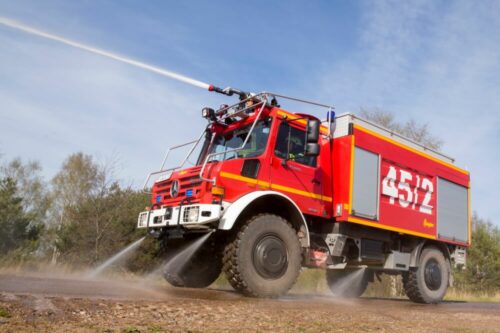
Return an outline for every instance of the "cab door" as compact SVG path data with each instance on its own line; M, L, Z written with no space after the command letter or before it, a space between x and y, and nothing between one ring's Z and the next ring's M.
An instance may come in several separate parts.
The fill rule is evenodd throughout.
M318 159L314 156L305 156L305 150L306 132L304 127L291 121L282 120L279 126L271 158L271 167L270 178L271 188L288 196L297 204L303 213L312 215L323 216L327 213L324 208L323 186L322 182L323 178L320 170L318 166Z

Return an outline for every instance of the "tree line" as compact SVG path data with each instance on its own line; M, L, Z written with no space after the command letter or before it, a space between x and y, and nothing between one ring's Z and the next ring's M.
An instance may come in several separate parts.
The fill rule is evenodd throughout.
M150 197L140 191L128 187L124 187L113 177L111 165L97 163L93 157L80 152L68 156L55 176L49 181L45 181L41 175L42 168L38 162L24 162L20 159L4 162L0 168L0 243L1 263L6 265L39 262L89 267L101 262L123 247L142 236L145 232L136 229L137 214L149 204ZM148 242L127 265L133 270L148 270L147 266L154 261L158 250L153 242Z

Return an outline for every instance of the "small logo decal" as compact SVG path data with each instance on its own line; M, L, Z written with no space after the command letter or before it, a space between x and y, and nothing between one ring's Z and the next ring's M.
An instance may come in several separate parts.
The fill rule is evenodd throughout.
M172 198L178 197L177 196L179 192L179 184L178 180L174 180L172 183L170 190L170 194Z
M429 222L429 221L425 218L423 222L423 226L426 228L432 228L434 227L434 223Z

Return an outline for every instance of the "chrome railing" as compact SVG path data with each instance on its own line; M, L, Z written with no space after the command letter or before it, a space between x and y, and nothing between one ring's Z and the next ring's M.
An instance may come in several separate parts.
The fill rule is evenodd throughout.
M228 117L232 117L239 116L245 114L247 110L254 109L258 108L260 105L260 108L245 138L245 139L240 147L219 152L208 154L205 158L199 175L201 180L215 183L215 179L204 178L203 174L205 170L206 166L210 159L220 155L224 155L230 153L236 153L241 150L245 147L256 125L259 120L262 113L267 103L267 99L264 97L254 104L239 109L234 113L228 115ZM238 106L243 104L250 100L260 98L264 95L260 94L246 99L235 105ZM232 106L221 110L222 111L229 111L229 109L236 106Z
M168 149L163 160L159 171L152 172L148 174L144 183L143 188L143 192L150 194L147 190L147 186L152 176L164 173L172 172L178 169L181 169L189 158L198 145L198 144L205 134L205 129L201 134L198 139L185 143L170 147ZM193 146L190 149L187 154L179 165L171 168L165 169L164 168L170 154L174 150L184 147L191 145Z

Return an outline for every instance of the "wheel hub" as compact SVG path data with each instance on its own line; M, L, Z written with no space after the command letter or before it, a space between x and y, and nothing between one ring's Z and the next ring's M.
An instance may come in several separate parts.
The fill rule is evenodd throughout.
M270 279L276 279L282 276L285 272L288 266L288 256L286 247L283 241L275 235L268 235L263 237L258 241L256 242L253 253L253 260L254 266L257 271L262 277Z
M440 288L442 281L441 273L441 269L437 261L433 259L431 259L426 263L424 271L424 279L427 286L430 290L436 290Z

